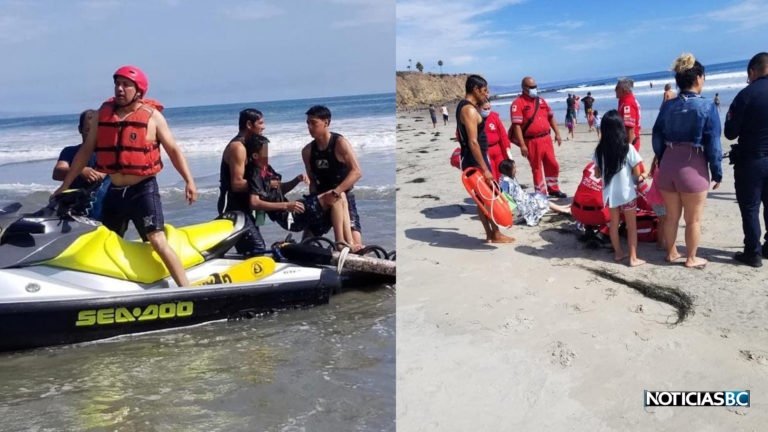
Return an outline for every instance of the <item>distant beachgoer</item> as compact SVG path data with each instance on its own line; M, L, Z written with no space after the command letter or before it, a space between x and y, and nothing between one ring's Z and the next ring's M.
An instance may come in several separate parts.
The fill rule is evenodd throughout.
M248 181L245 174L250 163L250 158L247 157L245 142L255 135L261 135L265 128L264 116L261 111L251 108L240 111L238 121L238 134L231 139L224 149L220 163L219 196L217 203L217 208L219 215L232 211L240 211L244 213L244 233L235 244L235 250L244 256L249 257L261 253L266 246L259 227L264 223L264 213L256 217L251 211L249 203ZM268 158L266 144L260 148L262 158Z
M649 82L650 89L651 88L653 88L653 82Z
M536 226L549 209L559 213L566 214L570 214L570 206L563 206L550 202L547 196L537 191L533 192L525 192L516 179L517 168L514 160L508 159L501 162L498 167L501 174L500 189L507 194L514 200L515 206L515 214L516 218L523 218L528 226Z
M594 110L593 114L595 129L596 130L598 139L600 139L601 118L598 111Z
M564 198L568 196L560 190L558 179L560 169L556 158L550 133L550 129L554 131L558 147L562 144L559 128L555 120L551 109L545 100L538 96L537 84L532 77L526 77L521 81L522 93L511 105L510 112L512 124L512 141L519 145L523 157L527 157L531 167L535 189L542 193L557 198Z
M626 135L626 130L623 118L615 109L606 113L601 123L602 135L595 151L593 158L595 165L595 174L603 180L603 201L609 207L610 215L609 233L614 252L614 260L619 262L629 257L629 266L639 266L646 262L637 257L637 199L636 184L644 181L640 155L634 147L629 145ZM620 218L622 213L626 224L629 255L625 254L622 248L619 233Z
M493 178L498 181L500 177L498 169L499 164L504 160L508 159L508 152L510 149L510 142L507 135L507 131L497 112L493 111L490 101L486 100L481 107L480 113L485 119L485 126L484 128L488 144L488 156L490 164L490 168L493 174Z
M449 117L449 113L447 108L445 105L441 105L441 110L444 122L444 126L448 124Z
M570 138L574 138L575 140L574 131L574 116L576 115L569 111L569 112L566 113L565 122L568 132L565 140L569 140Z
M575 116L576 115L575 106L575 96L571 94L568 94L568 96L566 100L566 116L571 115Z
M578 124L578 113L580 109L580 100L581 100L580 96L574 94L573 99L574 114L573 118L574 124Z
M585 116L588 120L593 109L593 105L595 100L591 95L591 92L588 92L587 95L582 101L584 105L585 111Z
M428 108L432 123L433 123L433 128L436 128L437 119L436 114L436 108L433 106L435 105L430 104Z
M641 113L639 104L633 94L633 89L634 81L628 78L623 78L617 81L615 88L616 97L618 100L618 110L622 117L627 131L626 135L629 143L633 145L637 151L640 151Z
M668 262L673 262L680 258L676 245L676 240L680 217L684 215L687 258L684 266L691 268L703 268L708 261L696 256L700 234L700 222L711 183L710 178L714 181L713 189L717 189L722 181L722 153L720 141L721 131L719 116L713 102L701 97L705 73L704 66L690 54L684 54L676 59L673 68L680 93L676 98L663 104L653 128L652 142L655 155L660 161L658 180L658 187L662 194L666 209L667 218L664 230Z
M318 194L318 198L322 200L324 208L330 208L338 200L342 198L342 193L346 194L352 233L354 241L350 246L354 250L362 246L362 232L361 223L357 208L353 187L362 176L362 171L350 142L343 136L330 130L331 112L327 107L320 105L313 106L306 112L308 131L313 140L302 149L302 156L310 182L309 189L311 193ZM305 231L305 235L310 234ZM323 234L311 233L317 235Z
M149 241L155 253L159 256L178 286L188 286L189 282L181 261L169 244L164 231L164 219L156 175L162 170L161 147L165 150L173 165L186 183L184 191L186 199L190 205L197 200L196 185L183 154L178 146L162 113L162 105L146 98L149 84L147 76L139 68L132 66L122 66L113 75L114 97L104 102L91 122L91 129L85 142L76 155L69 172L61 185L53 194L56 195L67 189L85 166L91 155L96 151L96 170L110 174L111 184L103 203L102 224L122 237L132 221L143 241Z
M768 128L765 120L768 116L768 51L755 54L748 64L748 86L737 94L729 108L724 127L725 137L731 140L738 138L738 144L732 147L730 159L734 166L736 196L740 210L744 235L744 251L736 254L735 259L745 264L759 268L762 264L760 256L768 259ZM767 230L764 243L761 250L760 243L761 230L759 216L761 201L763 206L763 215Z
M675 98L676 94L674 90L672 90L672 88L671 84L667 83L664 88L663 101L661 102L665 102L667 101Z
M714 98L713 101L719 113L720 109L720 100L719 93L716 93Z
M460 101L456 109L457 129L457 136L459 140L461 151L461 169L463 170L469 167L475 167L479 169L488 185L493 187L494 178L489 166L488 153L488 143L485 128L486 119L480 114L479 107L488 97L488 83L484 78L478 75L470 75L467 79L465 85L465 98ZM486 217L478 206L478 216L486 234L486 242L493 243L512 243L515 239L502 234L495 222Z

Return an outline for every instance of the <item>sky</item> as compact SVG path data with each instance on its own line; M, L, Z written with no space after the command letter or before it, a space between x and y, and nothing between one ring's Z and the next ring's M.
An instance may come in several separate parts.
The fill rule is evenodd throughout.
M518 86L525 75L533 76L539 83L574 80L587 80L668 70L676 57L683 52L692 52L703 65L748 59L759 52L768 50L765 28L768 23L768 0L701 0L685 2L672 2L664 0L629 1L495 0L397 0L396 70L415 70L417 61L424 65L424 72L441 72L438 61L443 60L442 73L480 73L493 85Z
M166 107L189 106L394 92L395 28L395 0L130 0L0 0L0 51L3 57L0 73L0 116L40 114L77 113L88 107L97 107L113 93L112 73L121 65L132 64L143 69L151 81L147 96L160 100Z

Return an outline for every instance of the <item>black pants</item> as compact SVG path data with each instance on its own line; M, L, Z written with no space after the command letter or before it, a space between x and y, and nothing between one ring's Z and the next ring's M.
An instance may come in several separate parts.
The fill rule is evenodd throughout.
M741 214L744 237L744 253L750 255L759 255L761 251L760 239L761 231L759 216L761 202L763 206L763 216L764 222L768 228L768 157L743 157L734 165L734 172L736 195ZM766 232L764 240L768 241L768 232Z

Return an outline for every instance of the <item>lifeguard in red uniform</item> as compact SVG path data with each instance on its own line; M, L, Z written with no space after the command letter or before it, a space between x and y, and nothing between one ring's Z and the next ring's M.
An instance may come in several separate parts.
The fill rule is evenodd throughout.
M536 81L531 77L525 77L522 81L522 95L513 102L510 108L510 113L512 124L512 141L520 147L522 156L527 157L531 167L535 189L544 194L558 198L564 198L568 196L560 190L558 181L559 173L559 165L556 159L550 133L550 129L554 130L556 139L559 147L562 142L559 130L550 107L544 99L538 96Z

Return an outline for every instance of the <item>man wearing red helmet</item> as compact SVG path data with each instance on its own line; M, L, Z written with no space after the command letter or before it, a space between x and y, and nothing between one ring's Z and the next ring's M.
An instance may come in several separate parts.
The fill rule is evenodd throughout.
M132 66L123 66L114 73L114 97L105 102L91 121L90 132L74 159L70 170L62 184L53 194L57 195L68 188L96 151L96 169L111 176L111 185L104 200L102 224L122 237L125 232L129 221L133 222L142 239L149 242L160 257L178 286L190 285L177 254L170 248L163 230L164 222L156 175L162 168L160 146L164 149L176 169L186 182L185 195L190 205L197 199L196 187L186 161L173 136L162 113L163 106L156 102L145 98L148 88L148 79L140 69Z

